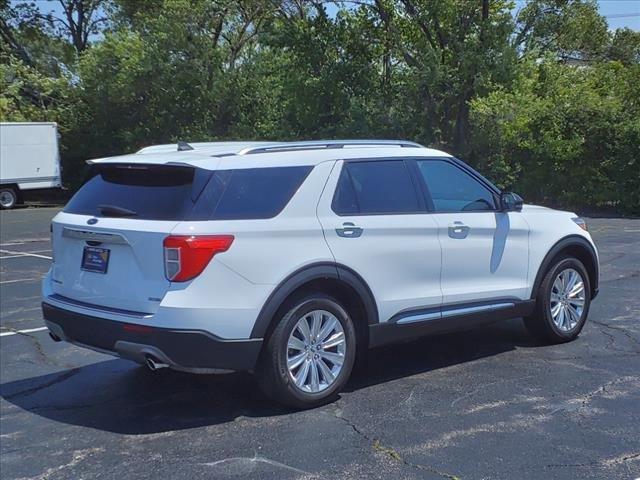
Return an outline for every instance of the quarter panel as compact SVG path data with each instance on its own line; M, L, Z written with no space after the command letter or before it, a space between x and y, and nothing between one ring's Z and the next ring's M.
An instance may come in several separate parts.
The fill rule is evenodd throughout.
M292 273L306 265L334 260L324 238L322 230L315 213L317 203L333 163L328 161L315 167L284 209L279 215L272 219L205 221L183 222L174 229L173 234L234 235L234 240L229 250L216 256L215 260L223 264L253 284L270 285L275 286Z

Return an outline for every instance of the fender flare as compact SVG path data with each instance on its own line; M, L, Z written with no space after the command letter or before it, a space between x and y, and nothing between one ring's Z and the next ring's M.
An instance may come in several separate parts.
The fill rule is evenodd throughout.
M291 294L300 287L311 281L321 279L335 279L343 282L353 289L358 295L364 306L369 325L378 323L378 312L374 297L367 283L353 270L343 265L329 262L321 262L306 266L294 272L281 282L272 292L263 306L257 318L251 333L251 338L264 338L277 311Z
M592 261L594 271L590 271L589 266L585 265L590 276L591 295L594 299L598 292L599 272L599 265L597 255L593 246L588 240L581 236L577 235L571 235L563 238L553 245L545 256L538 269L531 294L531 299L535 299L540 285L546 272L550 266L552 261L559 253L568 248L573 247L577 247L586 251L589 255Z

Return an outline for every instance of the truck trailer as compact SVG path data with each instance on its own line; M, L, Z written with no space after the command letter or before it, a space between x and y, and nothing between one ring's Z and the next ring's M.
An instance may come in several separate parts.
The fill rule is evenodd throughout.
M13 208L22 201L22 192L29 190L37 190L58 188L62 186L57 124L53 122L1 122L0 130L0 208L5 209Z

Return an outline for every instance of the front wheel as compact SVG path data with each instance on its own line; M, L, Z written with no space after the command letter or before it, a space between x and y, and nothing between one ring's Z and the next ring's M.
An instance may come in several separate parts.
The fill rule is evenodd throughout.
M530 333L538 339L552 343L560 343L570 341L577 337L585 324L589 310L591 299L591 290L588 274L583 264L577 259L573 257L563 257L558 259L546 273L541 283L537 294L536 305L533 315L524 319L525 325Z
M356 334L353 322L346 310L333 298L320 294L316 294L294 302L289 309L279 321L266 344L257 369L258 380L265 393L276 401L298 408L309 408L325 403L335 397L347 381L353 368L356 350Z

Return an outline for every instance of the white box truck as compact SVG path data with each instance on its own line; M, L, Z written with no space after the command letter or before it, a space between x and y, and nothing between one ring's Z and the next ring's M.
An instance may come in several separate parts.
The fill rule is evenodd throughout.
M11 208L21 201L21 192L27 190L58 188L62 187L57 124L52 122L25 122L7 123L1 122L0 127L0 208L5 209Z

